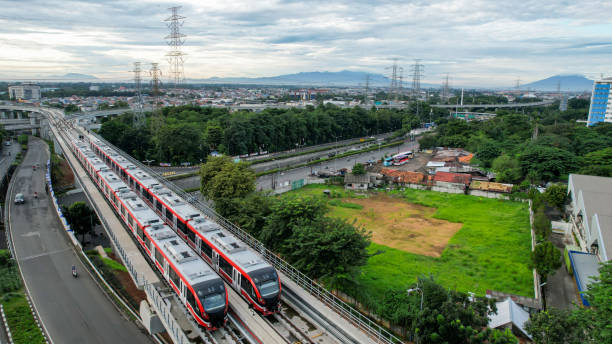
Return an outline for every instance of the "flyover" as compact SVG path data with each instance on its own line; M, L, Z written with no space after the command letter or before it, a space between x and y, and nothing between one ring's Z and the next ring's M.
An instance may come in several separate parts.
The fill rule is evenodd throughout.
M444 108L453 109L457 108L461 109L468 108L509 108L530 107L545 106L553 104L556 100L546 100L546 101L523 103L511 103L489 104L458 104L450 105L452 104L429 105L434 108Z

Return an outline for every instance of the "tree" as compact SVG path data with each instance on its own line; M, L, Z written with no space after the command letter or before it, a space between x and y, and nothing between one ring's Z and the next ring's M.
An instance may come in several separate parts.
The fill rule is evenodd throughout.
M543 195L547 203L557 208L562 211L566 201L567 197L567 187L562 184L553 184L547 188Z
M360 163L356 163L353 167L352 169L352 173L355 175L362 175L366 173L364 165Z
M363 229L340 219L321 216L312 221L300 220L294 226L292 236L286 240L282 247L282 251L289 261L298 269L312 278L319 279L339 279L350 281L355 278L359 267L366 264L368 256L366 249L369 245L370 234ZM341 285L344 283L335 283Z
M499 156L502 152L500 147L492 143L484 145L477 151L476 156L483 163L484 167L491 167L493 160Z
M207 188L207 194L210 199L216 202L220 200L240 198L244 197L255 190L255 181L256 179L255 172L242 162L238 163L229 162L231 163L224 165L222 169L209 181Z
M531 263L541 277L542 281L546 281L549 274L561 267L561 254L557 248L549 241L545 241L536 245L534 250L531 254Z
M203 195L210 198L209 191L209 186L214 176L218 174L225 166L232 163L231 158L227 156L222 156L212 157L212 156L207 159L206 163L202 164L200 171L200 179L201 185L200 190Z
M435 135L427 134L425 134L418 140L420 147L424 149L433 148L437 145L437 140Z
M264 192L253 192L244 197L233 199L230 204L227 204L219 209L221 212L220 214L256 238L260 236L262 229L266 224L267 218L271 215L272 207L277 200Z
M569 310L560 310L553 308L540 312L531 315L529 320L525 325L525 329L532 337L535 344L579 344L583 343L585 338L584 329L581 319L573 312Z
M538 241L540 241L548 239L552 232L552 226L551 222L544 212L544 207L540 205L536 210L534 214L534 222L533 224L535 233L538 238Z
M519 156L519 162L524 174L531 172L535 173L535 177L539 180L544 181L558 180L561 176L565 176L576 166L576 159L573 153L561 149L544 146L528 145L525 149Z
M586 293L586 297L591 305L591 309L584 311L588 314L583 318L588 320L592 327L589 332L590 332L595 343L612 343L612 261L608 261L600 265L599 274L590 285Z
M289 196L279 200L272 206L270 215L260 235L260 240L270 249L274 251L279 252L286 240L293 236L294 230L298 224L304 225L304 223L313 222L323 217L327 210L327 206L321 199L308 197Z
M62 211L67 221L70 225L75 234L79 234L83 236L81 241L85 241L84 240L85 235L91 233L95 225L100 224L98 217L95 213L86 203L82 202L76 202L68 207L62 205Z
M507 155L501 155L493 160L492 164L492 168L496 173L496 180L500 182L505 182L514 183L518 181L522 177L522 173L517 160Z

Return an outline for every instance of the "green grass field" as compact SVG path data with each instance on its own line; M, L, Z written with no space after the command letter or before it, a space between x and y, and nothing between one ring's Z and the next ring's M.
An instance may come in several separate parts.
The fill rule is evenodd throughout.
M533 297L533 287L532 272L528 267L530 258L530 237L528 211L528 205L524 203L507 201L470 196L409 189L405 192L393 191L388 194L397 198L397 202L408 202L438 209L431 216L436 219L462 223L461 229L453 235L439 257L432 257L409 252L374 243L369 248L369 252L373 255L362 269L360 280L370 295L381 297L388 288L403 288L415 281L418 276L432 274L438 282L447 287L466 292L470 291L482 295L488 289L526 296ZM338 187L319 185L310 185L291 193L322 197L322 190L328 189L345 203L351 203L351 194ZM334 206L330 204L330 215L352 220L358 212L368 211L367 207L362 210L358 207ZM332 204L338 201L335 197Z

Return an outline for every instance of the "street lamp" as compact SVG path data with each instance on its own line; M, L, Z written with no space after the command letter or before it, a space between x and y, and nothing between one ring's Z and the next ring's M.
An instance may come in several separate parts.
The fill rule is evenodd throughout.
M414 292L420 292L421 294L420 310L422 311L423 307L423 304L424 294L422 289L418 287L414 288L411 288L407 290L407 294L409 295Z

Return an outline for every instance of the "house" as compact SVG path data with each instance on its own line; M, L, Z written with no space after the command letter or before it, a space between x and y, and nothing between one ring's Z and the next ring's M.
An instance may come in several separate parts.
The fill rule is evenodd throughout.
M595 254L603 262L612 259L612 206L612 178L574 174L570 174L568 184L568 193L570 200L569 209L570 221L573 232L577 238L579 246L583 252L589 252Z
M506 300L496 303L497 313L490 316L488 327L494 329L502 329L509 328L516 337L526 339L532 339L525 329L524 325L529 319L529 313L517 304L510 298L507 298Z
M352 190L367 190L370 184L370 176L367 174L357 175L350 173L345 173L344 179L345 189Z
M435 184L441 183L456 184L460 184L465 187L469 185L471 177L469 174L454 173L448 172L444 172L440 171L442 172L437 172L433 179ZM441 186L443 185L438 185Z

